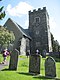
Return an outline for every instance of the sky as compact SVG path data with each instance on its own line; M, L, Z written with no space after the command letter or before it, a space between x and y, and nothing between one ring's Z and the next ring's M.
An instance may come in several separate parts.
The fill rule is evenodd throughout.
M10 18L16 22L22 27L25 29L28 28L29 24L29 15L28 11L31 11L29 10L33 11L34 9L38 10L38 8L39 8L43 9L41 8L46 7L47 11L49 15L49 18L50 30L54 37L54 39L58 41L60 45L60 35L59 37L60 33L60 0L3 0L1 1L0 2L0 7L3 6L4 6L4 9L2 10L5 10L6 14L5 18L2 20L0 20L0 25L4 25L8 18Z

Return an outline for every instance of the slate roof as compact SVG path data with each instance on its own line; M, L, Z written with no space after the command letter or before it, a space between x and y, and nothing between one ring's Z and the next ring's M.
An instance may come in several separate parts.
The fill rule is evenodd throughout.
M30 39L31 39L31 36L29 34L29 30L28 29L24 29L19 25L16 23L19 27L23 34L24 35Z
M29 30L28 29L24 29L18 24L10 18L6 21L11 20L20 31L24 36L30 39L31 39L31 36L29 34Z

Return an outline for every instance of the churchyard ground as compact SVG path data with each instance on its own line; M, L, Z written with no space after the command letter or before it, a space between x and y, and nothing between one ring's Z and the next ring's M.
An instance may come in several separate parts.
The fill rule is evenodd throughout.
M42 58L41 56L41 65L40 74L42 75L36 75L38 76L29 74L29 58L28 58L25 56L19 56L18 64L17 71L14 71L10 70L12 71L8 70L8 66L4 66L4 67L0 72L0 80L54 80L56 79L51 79L43 77L45 76L45 71L44 69L45 65L44 67L45 59L47 58ZM56 74L57 72L57 77L60 78L60 62L56 62L56 72L57 70ZM1 53L0 55L0 62L1 62L3 58L2 57ZM9 60L9 59L10 58L6 59ZM57 78L57 80L58 80L58 79Z

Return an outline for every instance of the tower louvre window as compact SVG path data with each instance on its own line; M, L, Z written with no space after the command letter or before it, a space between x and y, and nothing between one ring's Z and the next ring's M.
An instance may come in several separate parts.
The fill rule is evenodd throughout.
M36 17L35 20L36 23L40 22L40 18L38 17Z

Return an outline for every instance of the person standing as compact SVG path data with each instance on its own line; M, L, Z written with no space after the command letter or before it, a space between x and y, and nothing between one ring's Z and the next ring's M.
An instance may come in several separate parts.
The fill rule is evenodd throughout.
M7 55L8 57L9 53L7 49L5 49L2 54L3 56L3 62L1 62L2 64L6 63Z

